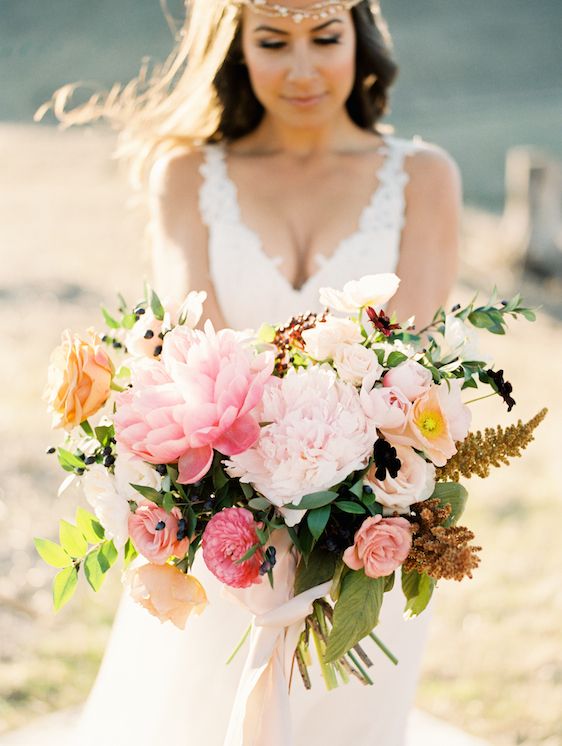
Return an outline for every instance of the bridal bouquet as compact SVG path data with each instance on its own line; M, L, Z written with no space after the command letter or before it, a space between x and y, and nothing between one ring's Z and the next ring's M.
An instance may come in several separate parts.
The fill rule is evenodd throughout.
M96 592L121 552L127 569L124 576L134 598L152 614L183 628L191 612L201 613L207 600L204 588L190 572L198 551L211 573L254 613L251 646L267 645L254 660L255 668L276 665L289 683L296 670L309 687L310 643L314 644L328 688L355 677L368 684L371 661L360 641L369 637L396 663L393 654L374 633L385 596L399 577L407 616L419 615L427 605L438 580L471 577L480 560L472 531L458 524L468 495L458 478L484 475L526 448L546 409L527 423L470 433L469 394L478 388L503 398L509 411L515 403L509 381L477 349L477 328L504 335L508 316L535 317L518 296L503 302L493 296L486 304L438 310L427 328L416 331L412 319L402 323L380 310L395 293L400 279L389 274L366 276L339 289L323 288L319 294L324 313L299 316L280 327L262 326L258 332L215 331L209 321L198 331L206 294L192 291L181 306L164 303L147 287L144 300L130 310L122 298L119 315L103 311L108 330L100 337L91 329L86 337L64 332L62 344L53 354L46 393L54 427L66 431L65 445L55 449L68 481L78 480L93 513L78 506L75 523L60 521L60 543L36 539L38 553L59 570L54 581L54 604L59 609L74 593L80 571Z

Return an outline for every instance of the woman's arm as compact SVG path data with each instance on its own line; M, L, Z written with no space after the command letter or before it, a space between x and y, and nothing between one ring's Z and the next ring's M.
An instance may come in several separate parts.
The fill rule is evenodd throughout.
M445 305L457 274L460 239L460 222L462 206L462 183L457 163L443 150L435 146L427 146L407 159L406 169L409 175L409 180L406 190L406 220L402 235L397 273L401 280L398 292L388 303L389 311L395 310L399 319L404 320L415 314L415 327L419 330L430 322L436 309L441 305Z
M202 178L199 172L203 154L197 152L189 153L184 150L176 150L162 156L154 163L150 174L148 195L150 214L149 232L151 244L153 279L156 290L162 297L182 301L189 290L207 291L207 299L204 306L203 319L210 319L217 330L227 325L220 309L210 275L208 256L208 232L201 219L199 208L199 193Z

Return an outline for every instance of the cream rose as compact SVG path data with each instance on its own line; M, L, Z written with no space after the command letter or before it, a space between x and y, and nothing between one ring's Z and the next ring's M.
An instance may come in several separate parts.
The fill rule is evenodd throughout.
M412 402L428 390L432 382L432 375L429 370L414 360L406 360L394 368L390 369L383 377L383 386L388 387L396 387Z
M380 377L383 371L383 367L379 364L376 354L371 350L358 343L351 344L341 344L336 347L333 358L334 365L340 378L344 381L352 384L356 386L360 386L367 375L372 374L377 381Z
M407 513L410 505L428 499L434 491L435 483L435 466L428 462L411 447L396 445L397 458L402 462L397 475L394 479L388 472L384 480L377 479L375 473L377 468L375 464L371 466L365 477L365 483L372 488L378 502L386 508L385 513L390 515L395 511L402 513Z
M302 334L306 352L315 360L320 361L331 359L340 345L358 343L362 342L362 337L359 325L349 319L345 319L332 316L328 316L325 321L318 322L312 329L305 330Z
M48 380L43 397L48 401L48 411L53 413L52 425L55 429L60 427L70 430L79 425L101 409L110 395L110 389L114 371L112 363L98 336L90 329L88 339L84 339L77 334L72 335L68 329L63 332L61 345L53 351L48 371Z

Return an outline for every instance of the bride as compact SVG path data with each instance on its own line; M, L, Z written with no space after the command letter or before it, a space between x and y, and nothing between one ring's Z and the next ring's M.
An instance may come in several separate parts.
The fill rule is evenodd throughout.
M205 314L217 327L252 328L264 321L279 323L304 310L318 310L318 289L324 286L338 287L365 274L395 271L401 278L400 290L388 305L403 320L415 314L418 329L427 324L437 306L445 303L456 273L461 189L457 165L440 147L385 134L378 122L387 109L388 89L396 74L388 33L376 2L365 0L282 0L192 0L175 54L141 92L139 84L109 95L103 104L92 100L90 110L123 124L119 154L132 156L135 175L147 174L155 284L164 298L182 297L189 288L207 291ZM184 632L160 623L124 595L100 672L71 743L147 746L155 742L189 746L221 746L246 652L243 647L228 667L225 662L248 626L248 613L220 596L218 582L198 560L192 572L204 584L210 602L203 616L190 619ZM403 620L404 598L398 581L385 599L377 634L401 661L396 667L375 648L374 687L363 687L356 682L327 693L316 671L311 692L293 680L291 698L294 740L287 736L282 746L320 744L328 746L398 746L404 742L408 713L412 706L431 609L417 619ZM266 746L278 740L246 734L243 746Z

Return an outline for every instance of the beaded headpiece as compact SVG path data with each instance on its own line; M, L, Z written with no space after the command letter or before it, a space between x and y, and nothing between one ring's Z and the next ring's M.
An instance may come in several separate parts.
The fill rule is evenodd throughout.
M311 4L304 8L295 8L276 3L270 3L265 0L234 0L235 4L242 6L247 6L260 13L268 17L276 17L287 18L299 23L304 20L315 20L329 18L330 16L339 12L346 11L359 4L363 0L324 0Z

